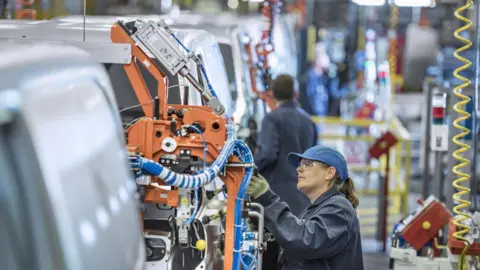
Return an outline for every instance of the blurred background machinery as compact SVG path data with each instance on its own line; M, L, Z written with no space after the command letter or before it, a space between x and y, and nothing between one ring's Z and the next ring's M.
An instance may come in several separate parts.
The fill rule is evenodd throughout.
M470 1L452 0L422 1L394 0L286 0L277 2L275 17L268 14L268 4L277 1L211 0L0 0L0 39L27 43L48 42L55 45L64 44L86 51L99 66L103 67L111 82L108 96L115 97L115 112L119 114L127 135L142 117L162 118L150 113L166 104L208 107L212 97L217 98L228 116L233 116L235 136L255 154L256 140L264 115L275 109L268 87L269 80L282 73L290 74L298 80L299 103L318 125L320 143L334 147L344 153L354 180L362 197L359 211L365 252L390 249L390 265L396 269L411 269L427 262L426 257L438 259L438 265L450 264L452 255L462 257L461 245L466 235L479 226L475 218L478 196L477 166L478 110L478 6L473 6ZM120 20L132 22L139 19L143 21L165 22L165 29L171 29L174 37L171 46L183 57L194 57L184 65L191 71L190 77L168 72L163 65L155 74L137 60L140 50L147 54L146 61L155 59L155 49L112 40L112 26ZM169 206L150 204L143 219L147 227L170 226L167 213L176 212ZM176 244L163 235L154 237L147 232L151 249L148 256L156 258L157 264L151 262L150 267L159 267L164 255ZM223 232L196 223L191 229L205 228L204 234L194 230L188 232L195 240L206 240L207 250L219 249ZM387 151L374 157L368 152L385 139L385 134L391 134L395 140ZM217 262L216 256L204 254L193 244L188 250L194 251L199 267L206 259ZM136 81L124 66L138 63L138 74L145 82ZM145 88L153 102L147 105L140 101L138 85ZM182 112L167 111L165 121L184 121ZM167 131L154 134L167 151L174 141L163 141ZM196 192L192 188L184 195L193 210ZM431 206L445 214L442 220L431 220ZM203 133L206 123L192 123L201 130L188 129L188 134ZM256 235L247 241L260 251L261 242ZM202 218L225 219L226 216L202 214ZM157 91L162 86L168 95L162 100ZM207 190L216 196L224 191L216 187ZM412 232L425 234L421 239L411 239ZM200 166L197 158L204 161L208 158L196 157L188 162ZM366 265L375 263L376 256L366 257ZM217 160L219 152L208 156L209 163ZM146 158L159 159L158 155L152 153ZM382 262L388 261L387 256L378 256ZM271 38L263 33L271 29ZM13 48L9 45L4 47L4 52ZM132 138L129 143L142 144ZM158 79L161 72L167 79ZM386 231L395 233L386 238ZM172 259L177 265L180 257ZM182 263L184 269L193 267ZM218 186L224 183L216 178Z

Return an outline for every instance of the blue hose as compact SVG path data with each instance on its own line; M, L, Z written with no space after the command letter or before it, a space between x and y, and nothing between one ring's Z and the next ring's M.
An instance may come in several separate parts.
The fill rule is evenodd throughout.
M198 188L195 188L194 191L194 209L190 217L183 223L189 225L194 219L197 213L198 209ZM204 145L203 168L203 172L206 168L206 161L207 145L203 132L198 128L196 126L190 125L189 127L196 131L196 132L202 136L202 138Z
M237 141L235 134L235 128L232 123L228 120L227 129L227 139L221 152L213 164L205 169L202 173L195 175L181 174L174 172L167 168L151 160L138 156L129 157L132 168L137 169L141 169L141 171L158 177L164 181L166 185L182 188L187 188L191 189L198 188L212 181L225 166L235 147Z
M204 64L199 64L200 69L205 78L209 89L211 93L214 97L217 97L216 93L213 88L208 77L205 69L203 65Z
M253 268L251 267L256 267L257 263L257 260L255 256L249 253L245 253L244 255L250 258L251 261L249 265L246 264L248 263L244 261L242 257L241 263L243 267L243 269L249 270Z
M190 53L190 50L185 46L184 45L174 34L171 34L171 35L181 46L187 53Z
M213 164L205 169L202 173L195 175L189 175L176 173L151 160L138 156L130 157L132 169L141 169L141 173L145 172L151 175L157 176L164 181L167 185L191 189L198 188L212 181L224 167L226 165L228 157L233 154L239 158L242 163L253 164L253 154L245 143L236 139L235 132L235 127L232 121L227 118L227 140L221 152ZM253 168L247 168L237 195L234 213L234 248L233 269L237 270L242 260L240 251L243 233L242 232L242 213L243 201L246 197L246 192L253 173Z
M246 197L246 192L252 176L253 174L253 168L247 168L236 199L234 223L234 253L233 264L232 269L237 270L242 260L240 251L242 240L243 233L242 232L242 211L243 201ZM234 152L241 161L241 162L250 164L253 163L253 156L250 150L246 144L240 141L235 141L235 151Z

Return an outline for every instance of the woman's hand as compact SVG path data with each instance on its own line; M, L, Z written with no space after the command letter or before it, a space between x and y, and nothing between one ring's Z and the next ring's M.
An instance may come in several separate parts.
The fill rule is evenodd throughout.
M265 193L269 190L269 185L266 179L262 176L258 174L257 176L253 176L247 189L247 193L255 199L259 197Z

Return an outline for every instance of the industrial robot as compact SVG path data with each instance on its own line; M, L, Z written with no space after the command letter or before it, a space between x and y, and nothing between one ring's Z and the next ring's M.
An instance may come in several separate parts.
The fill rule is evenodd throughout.
M114 43L131 44L134 61L124 66L145 116L136 119L125 127L125 131L132 172L135 176L139 193L144 203L142 218L147 254L146 269L218 269L261 268L261 256L264 249L263 210L260 205L248 201L246 190L251 177L255 170L252 153L246 144L236 138L234 124L231 117L227 115L212 86L201 61L182 44L164 21L159 22L136 20L127 22L119 21L111 28L111 38ZM202 96L205 106L167 104L168 76L180 75L190 82ZM139 63L158 81L157 98L152 98L139 71ZM203 87L186 66L191 61L197 62L206 83ZM252 230L248 223L249 218L258 221L258 230Z

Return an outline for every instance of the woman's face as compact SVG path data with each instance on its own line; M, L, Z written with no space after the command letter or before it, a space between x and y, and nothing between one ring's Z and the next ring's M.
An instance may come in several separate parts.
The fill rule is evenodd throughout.
M318 162L306 159L302 159L298 167L297 166L298 179L297 188L308 196L310 194L314 194L320 191L328 189L329 184L334 177L336 172L335 167L328 167Z

